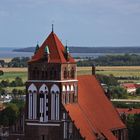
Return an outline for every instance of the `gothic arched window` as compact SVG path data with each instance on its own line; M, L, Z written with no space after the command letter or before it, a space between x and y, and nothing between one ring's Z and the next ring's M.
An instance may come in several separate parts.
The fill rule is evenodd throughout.
M43 80L45 76L45 73L46 72L42 71L42 75L41 76Z
M48 79L48 73L49 72L45 71L45 79Z
M54 70L54 78L57 79L57 72L58 71Z
M74 78L75 76L75 71L73 67L72 66L71 73L71 78Z
M64 79L68 78L67 77L67 69L65 67L64 72Z

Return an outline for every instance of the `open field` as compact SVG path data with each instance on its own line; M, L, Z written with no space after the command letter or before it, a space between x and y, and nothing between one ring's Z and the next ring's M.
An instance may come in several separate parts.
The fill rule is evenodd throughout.
M25 86L20 86L22 87L9 87L3 88L7 91L12 92L13 89L22 90L26 89L25 88Z
M133 77L131 76L136 77L140 77L140 66L97 66L96 69L96 73L99 74L109 75L112 74L117 77ZM16 79L14 78L18 76L21 77L25 82L27 79L27 68L0 68L0 70L3 70L4 71L4 75L2 76L0 76L0 80L7 79L11 80L9 81ZM91 74L91 72L92 68L90 67L78 67L77 69L78 75L84 75ZM136 81L136 82L140 82L140 81Z
M140 77L140 66L97 66L96 69L96 73L99 74L109 75L112 74L117 77L122 76L122 77L135 76ZM91 74L91 67L78 67L77 71L79 75L87 74Z
M0 58L0 60L4 60L7 64L8 63L13 59L9 58Z
M2 70L4 72L27 72L27 68L0 68L0 70Z
M10 82L14 80L15 80L16 76L17 77L23 78L21 79L25 82L27 79L27 72L19 72L15 71L17 72L5 72L4 75L0 76L0 81L3 80L9 80Z

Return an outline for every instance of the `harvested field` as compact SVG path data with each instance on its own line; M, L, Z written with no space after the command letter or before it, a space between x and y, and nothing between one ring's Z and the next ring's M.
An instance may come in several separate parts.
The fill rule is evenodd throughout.
M27 72L27 68L0 68L0 70L2 70L4 72Z
M107 75L111 75L111 74L117 77L140 77L140 66L111 66L113 67L109 66L97 66L96 69L96 73L99 74ZM10 81L14 79L14 78L18 76L22 78L23 78L24 81L28 80L27 79L27 68L0 68L0 70L3 70L5 74L2 76L0 76L0 80L7 79L11 80ZM86 75L91 74L91 72L92 68L90 67L78 67L77 70L78 75ZM137 81L134 82L140 82L138 79Z

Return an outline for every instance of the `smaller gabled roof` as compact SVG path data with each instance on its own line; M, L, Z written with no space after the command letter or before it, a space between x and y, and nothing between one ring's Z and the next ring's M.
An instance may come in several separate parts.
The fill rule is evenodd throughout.
M136 84L134 83L125 83L121 85L123 86L123 87L127 89L136 89Z
M45 48L48 47L48 48L50 55L49 53L50 60L49 58L49 63L75 63L75 61L71 56L69 53L69 59L67 60L65 56L65 48L57 36L54 32L51 32L50 34L41 46L38 51L37 51L29 62L30 64L30 62L34 62L42 59L44 55Z

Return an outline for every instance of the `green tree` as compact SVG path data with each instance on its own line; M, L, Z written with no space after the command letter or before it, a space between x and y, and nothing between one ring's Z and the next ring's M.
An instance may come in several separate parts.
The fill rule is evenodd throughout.
M0 88L0 95L5 95L6 91L1 87Z
M127 118L126 124L128 129L129 139L130 140L140 140L140 114L135 114L133 115L128 115Z
M21 78L20 77L16 77L15 80L16 87L17 86L23 86L23 82Z
M12 91L12 93L14 97L15 98L16 98L18 94L18 90L14 88Z
M112 75L107 76L105 75L100 75L98 74L96 75L98 79L100 82L101 83L103 83L109 86L117 86L118 85L118 81L117 78Z
M16 121L18 117L19 111L18 107L14 104L11 103L7 105L9 106L5 107L7 108L5 109L4 110L0 112L0 125L9 126L9 125L13 125Z
M14 104L18 107L19 110L22 110L25 106L25 101L16 99L14 99L10 102Z
M4 74L4 73L1 69L0 72L0 76Z
M4 87L8 87L9 85L9 80L2 80L1 82L1 86Z
M126 90L123 88L119 86L115 86L111 88L111 97L114 98L123 99L127 99L128 95Z
M140 95L140 88L137 88L136 91L136 95Z

